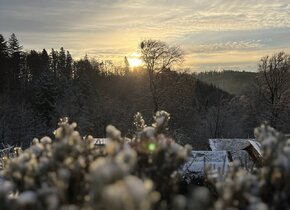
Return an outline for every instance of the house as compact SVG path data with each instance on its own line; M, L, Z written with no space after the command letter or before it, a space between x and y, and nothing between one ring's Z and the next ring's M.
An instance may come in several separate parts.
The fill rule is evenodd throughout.
M219 178L222 178L227 172L229 166L229 162L228 153L225 151L192 151L190 156L188 160L184 165L182 169L183 175L184 180L188 183L194 182L198 184L203 182L203 178L204 178L206 174L212 176Z
M110 138L94 138L94 145L97 147L103 147L108 143L109 139ZM123 140L126 144L127 143L131 142L131 139L125 137L124 139L123 137Z
M106 144L109 139L107 138L94 138L94 145L98 147L102 147L106 145Z
M209 146L212 151L228 151L230 155L230 160L233 161L237 160L240 161L241 165L249 170L253 169L255 167L261 167L262 163L262 159L261 144L257 141L254 139L209 139Z

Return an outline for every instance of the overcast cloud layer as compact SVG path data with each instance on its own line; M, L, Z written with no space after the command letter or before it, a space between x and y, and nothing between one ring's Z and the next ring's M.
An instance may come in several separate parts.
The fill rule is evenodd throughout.
M62 46L70 50L74 57L81 57L86 54L92 57L121 61L125 55L129 55L137 50L138 43L145 38L160 39L172 44L179 45L183 48L186 54L186 60L183 67L189 67L196 71L230 69L253 71L257 69L257 62L261 56L274 53L282 50L290 53L290 0L262 0L256 1L248 0L109 0L22 0L0 0L0 31L6 38L14 32L26 49L59 48Z

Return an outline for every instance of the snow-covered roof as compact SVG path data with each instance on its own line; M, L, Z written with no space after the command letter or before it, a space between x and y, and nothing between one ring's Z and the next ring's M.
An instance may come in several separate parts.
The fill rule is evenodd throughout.
M253 167L254 162L257 160L257 157L249 157L253 154L259 154L257 155L260 159L262 158L261 145L259 142L254 139L209 139L209 145L212 151L226 151L230 152L232 160L239 160L243 166L249 167ZM253 152L252 151L250 155L249 153L249 148L252 148Z
M97 146L101 147L106 145L110 139L108 138L94 138L94 145ZM131 139L127 138L123 138L124 142L127 143L131 142Z
M248 152L248 154L254 162L257 167L261 167L263 164L263 160L261 146L260 142L254 141L249 141L250 143L250 145L244 149L244 150Z
M192 151L190 156L187 162L184 164L183 169L183 174L186 180L187 179L200 178L204 177L205 173L209 170L211 174L215 174L219 176L224 176L228 169L229 162L228 155L226 151Z
M94 144L97 146L105 146L108 140L108 138L94 138Z
M260 142L256 141L249 140L249 142L251 145L260 156L262 156L262 153L261 146Z
M236 151L241 150L245 148L250 145L250 142L248 141L255 141L255 139L209 139L209 145L212 151Z

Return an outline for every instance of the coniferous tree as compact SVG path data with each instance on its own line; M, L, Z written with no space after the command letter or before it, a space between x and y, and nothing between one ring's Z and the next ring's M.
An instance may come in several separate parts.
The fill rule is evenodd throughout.
M30 50L32 51L27 55L26 59L27 65L28 70L29 68L29 72L31 76L31 80L34 81L37 79L38 79L42 72L42 67L43 65L41 57L39 53L34 50Z
M49 70L49 62L50 62L48 53L47 52L45 49L43 49L41 54L42 68L42 72L45 72Z
M13 32L9 39L8 44L8 51L11 57L12 56L14 55L12 54L19 53L20 53L23 47L20 45L18 40L15 34Z
M3 35L1 33L0 35L0 53L1 55L4 54L7 56L8 52L7 51L7 43Z
M57 98L57 88L53 76L50 72L43 72L35 83L34 86L33 106L37 114L38 115L42 117L45 121L47 126L50 126L51 121L55 115L56 102Z
M19 86L19 81L21 69L22 50L22 46L20 45L18 40L15 34L13 33L9 39L8 42L8 51L10 58L10 71L12 72L9 72L10 77L9 80L9 88L12 89L17 89Z
M8 58L8 54L7 41L6 43L5 39L1 33L0 36L0 93L4 90L8 77L7 79L8 74L7 76Z
M75 97L76 101L75 101L77 113L78 113L77 119L81 122L82 126L80 126L81 131L84 132L92 133L93 122L92 117L93 119L92 113L94 108L94 104L92 103L96 97L94 90L97 88L93 88L96 82L96 79L97 73L94 69L87 57L86 55L85 58L78 61L74 64L75 72L75 82L76 90Z
M65 66L65 70L64 75L67 80L70 80L72 77L72 71L73 59L69 51L67 51L66 58Z
M51 50L50 57L50 68L53 74L55 81L57 78L58 74L57 70L58 72L58 52L52 48Z
M57 113L61 116L68 116L72 117L72 118L76 116L75 102L77 103L78 100L75 100L76 92L75 87L72 74L73 70L73 60L68 50L67 52L66 60L65 64L65 68L58 83L59 91L60 96L58 101L57 102Z
M66 72L65 74L66 68L66 55L65 51L63 47L62 46L58 54L58 63L57 67L59 74L60 78L66 78Z
M78 110L78 119L81 124L80 128L83 133L88 132L90 135L92 132L93 120L92 122L93 115L92 117L93 106L92 102L94 99L92 91L93 89L92 87L93 85L90 80L88 76L89 75L83 74L78 80L76 85L77 89L77 91L75 99L76 99L75 104L77 105L76 110Z
M124 59L125 69L124 69L125 71L125 75L128 75L129 74L130 66L129 62L127 58L127 56L125 56Z
M77 79L81 77L83 75L87 75L90 79L90 77L95 75L93 75L94 73L94 69L87 57L86 55L84 58L85 59L78 60L80 61L75 62L74 66L75 68L75 78Z

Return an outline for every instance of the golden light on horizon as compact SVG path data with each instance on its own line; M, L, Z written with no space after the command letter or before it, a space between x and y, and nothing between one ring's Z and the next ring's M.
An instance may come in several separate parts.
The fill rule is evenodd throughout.
M128 57L128 61L131 68L140 67L143 63L142 58L141 60L141 55L138 53L133 53L129 56Z

